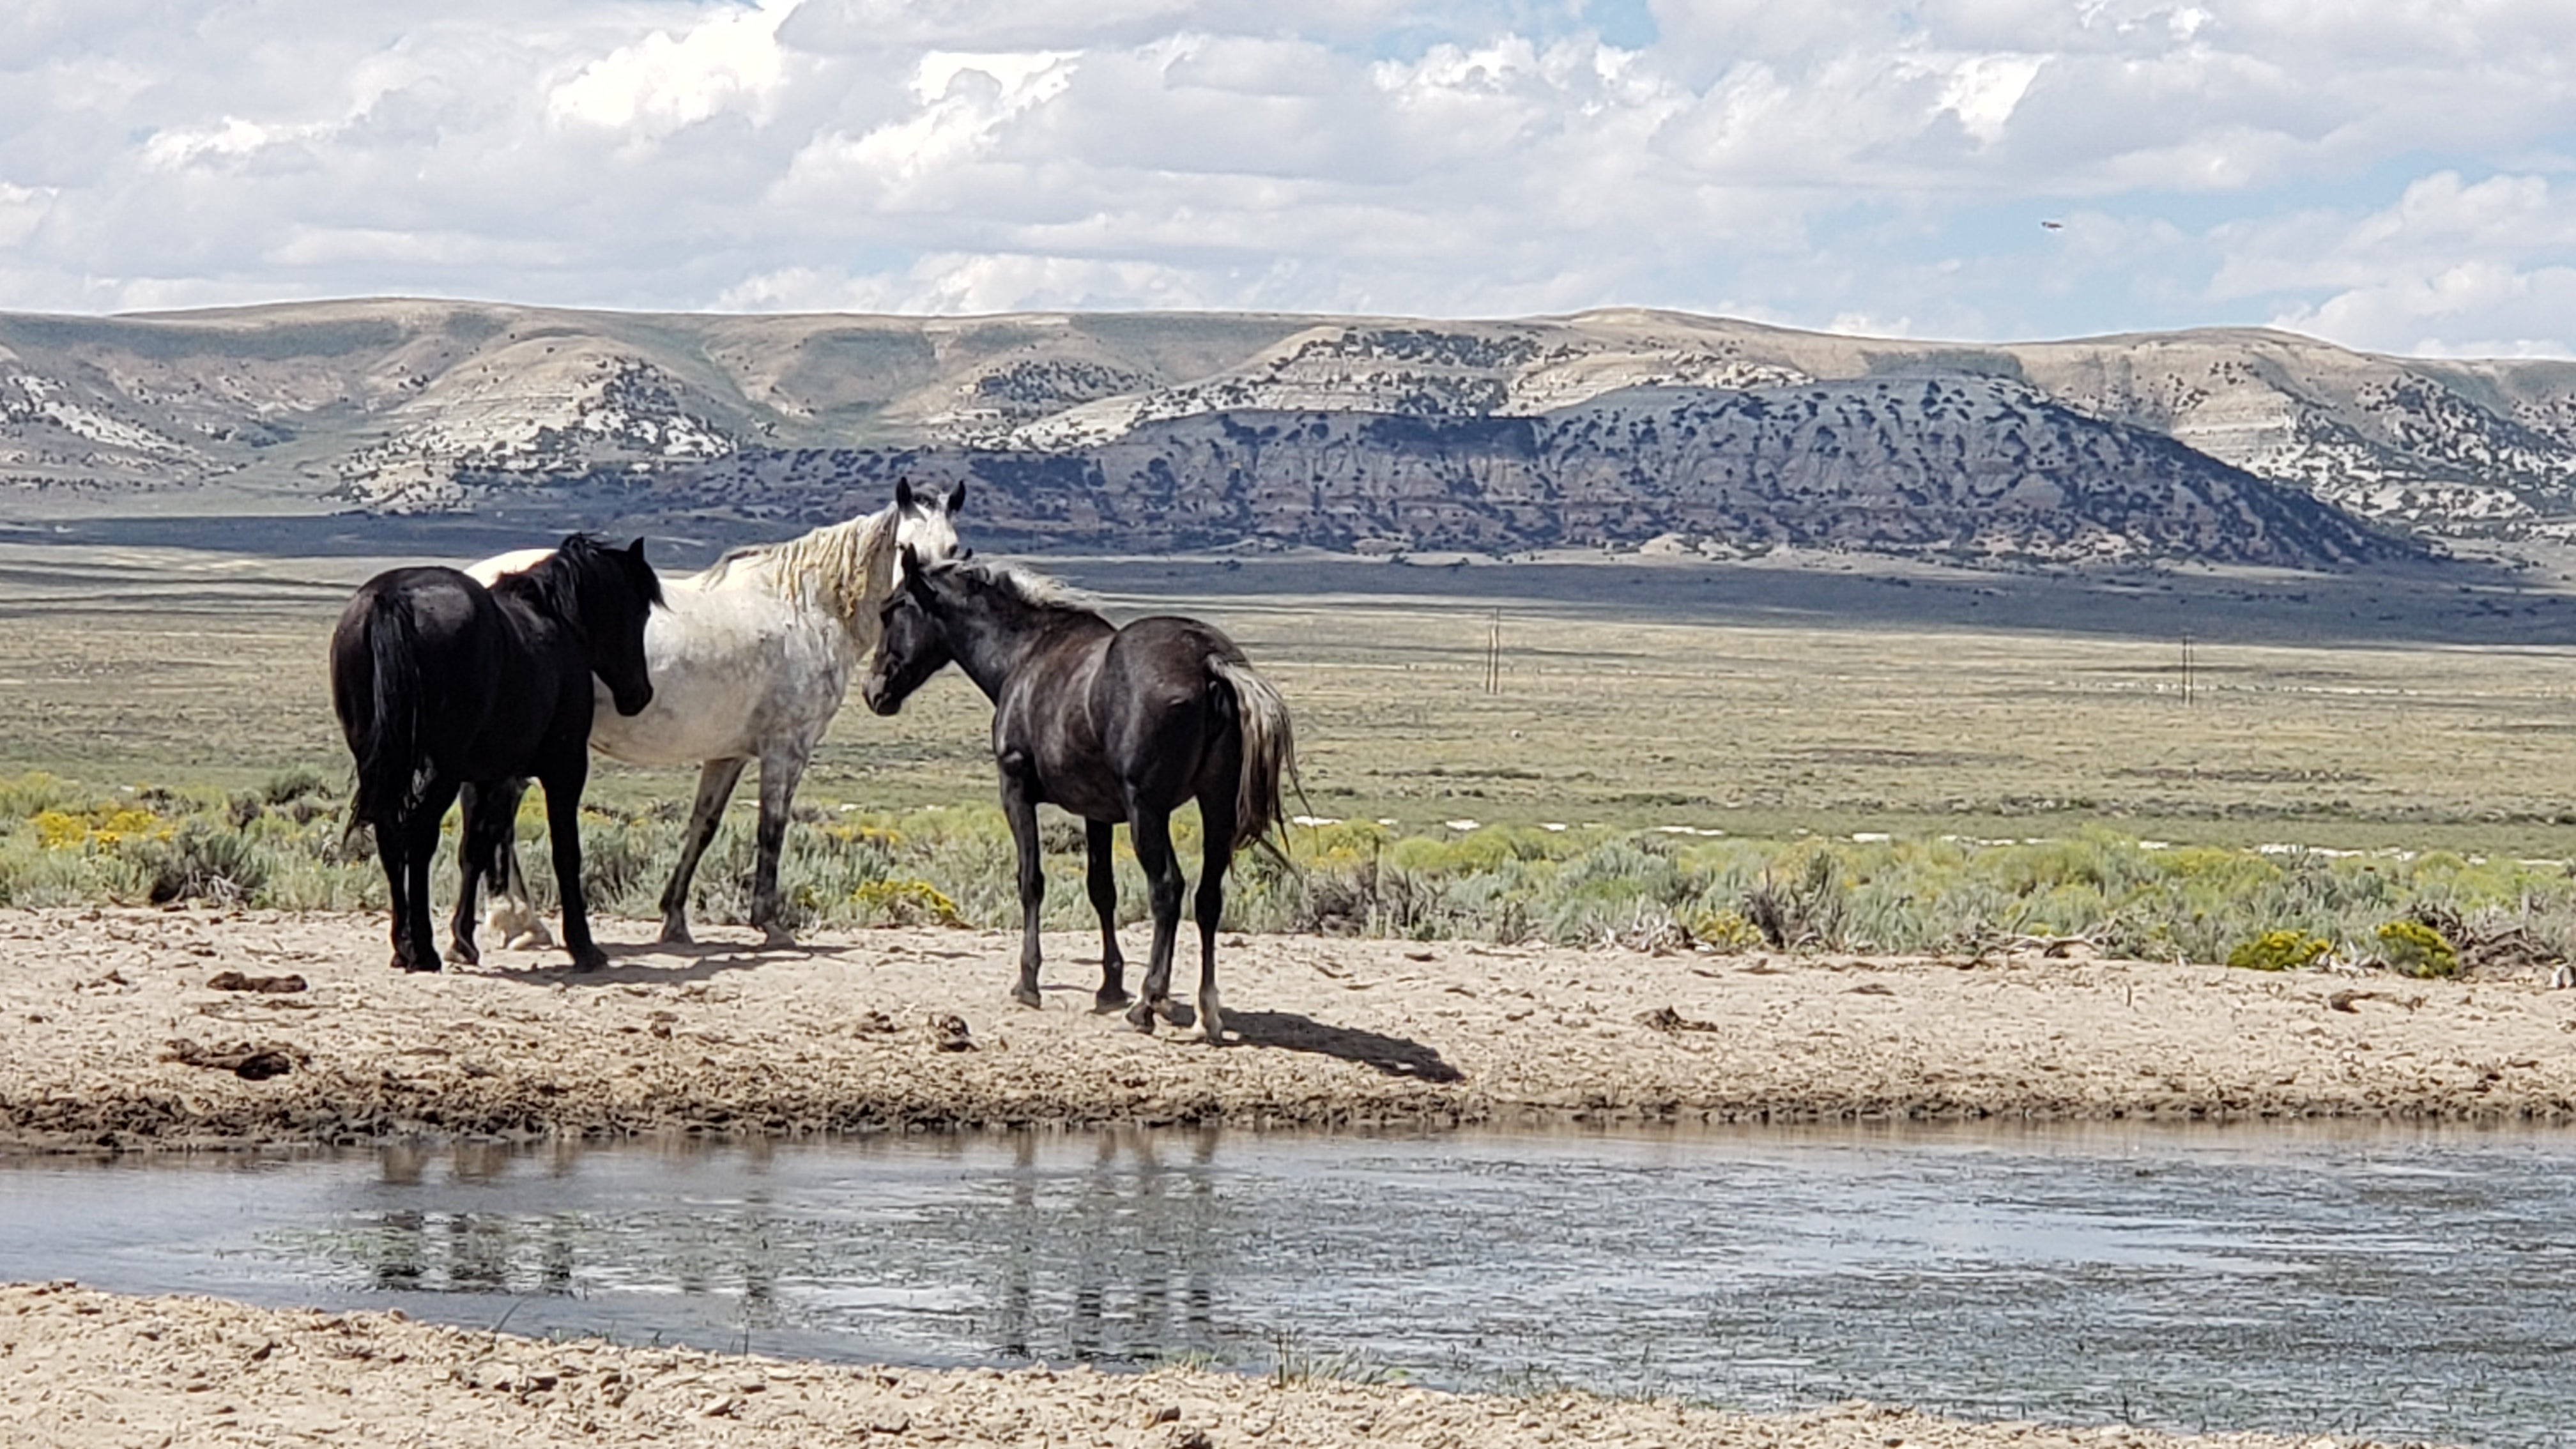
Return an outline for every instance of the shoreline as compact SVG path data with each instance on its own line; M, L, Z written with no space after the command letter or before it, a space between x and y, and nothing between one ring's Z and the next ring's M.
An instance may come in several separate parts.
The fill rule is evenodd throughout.
M1696 954L1227 934L1218 953L1234 1039L1216 1050L1170 1027L1147 1037L1089 1011L1097 937L1049 935L1045 1010L1008 1002L1016 933L918 928L818 932L796 949L763 951L739 928L709 928L696 948L653 945L650 922L602 921L611 967L576 977L551 954L488 950L480 968L409 977L386 968L380 916L61 907L0 914L0 1150L58 1151L356 1144L417 1137L621 1137L673 1132L797 1136L892 1130L1209 1123L1258 1128L1911 1120L2231 1120L2310 1117L2475 1122L2576 1123L2576 995L2527 981L2430 981L2051 956L2038 949L1980 959ZM225 989L225 973L247 981L294 976L299 990Z
M1712 1449L2360 1449L2368 1442L2320 1434L2230 1433L2183 1435L2127 1427L1968 1422L1860 1402L1789 1414L1742 1414L1659 1399L1606 1398L1582 1393L1464 1394L1282 1374L1262 1378L1180 1367L1125 1374L1082 1368L890 1369L578 1340L543 1340L424 1324L397 1312L263 1309L196 1295L128 1296L55 1283L0 1285L0 1445L76 1449L104 1445L323 1442L473 1446L572 1441L615 1448L679 1442L779 1446L878 1440L966 1445L1074 1442L1155 1449L1402 1442L1431 1449L1581 1443L1657 1444Z

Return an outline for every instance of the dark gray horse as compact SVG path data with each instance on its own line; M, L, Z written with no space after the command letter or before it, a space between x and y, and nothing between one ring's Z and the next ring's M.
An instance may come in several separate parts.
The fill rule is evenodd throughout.
M581 888L578 815L594 708L592 675L608 684L616 710L632 716L653 698L644 653L645 622L662 593L639 540L622 551L575 534L537 567L486 588L454 568L420 567L389 570L362 586L345 609L331 637L332 699L358 770L352 820L371 825L389 886L395 967L439 970L428 905L430 865L443 816L463 785L493 785L532 776L543 782L568 946L577 969L593 969L606 960L588 931Z
M1183 881L1167 817L1195 797L1205 830L1205 856L1195 902L1203 954L1197 1006L1207 1041L1222 1039L1214 953L1226 871L1237 849L1266 839L1282 819L1281 787L1295 772L1291 723L1279 695L1220 630L1189 618L1153 617L1119 628L1045 580L1010 569L955 561L924 564L909 546L902 551L900 583L882 609L880 642L861 693L874 712L889 716L930 676L952 660L994 703L993 739L1003 803L1016 843L1025 935L1015 999L1037 1007L1043 889L1036 806L1050 802L1086 820L1089 896L1102 924L1104 977L1094 1000L1104 1012L1129 1003L1116 933L1112 830L1123 821L1150 884L1154 934L1143 996L1126 1014L1131 1026L1150 1032L1155 1015L1185 1027L1191 1014L1168 999Z

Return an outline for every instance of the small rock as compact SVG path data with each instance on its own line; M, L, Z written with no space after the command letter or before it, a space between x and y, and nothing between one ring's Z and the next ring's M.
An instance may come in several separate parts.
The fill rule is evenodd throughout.
M945 1052L971 1051L975 1049L975 1043L971 1040L967 1023L959 1016L952 1014L933 1014L927 1019L926 1026L936 1049Z
M303 992L307 989L307 981L299 974L264 976L249 976L235 970L226 970L209 979L207 985L209 989L267 994L283 994Z

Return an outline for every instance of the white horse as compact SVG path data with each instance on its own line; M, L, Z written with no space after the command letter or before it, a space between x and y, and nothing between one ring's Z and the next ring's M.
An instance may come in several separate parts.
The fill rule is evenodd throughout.
M909 547L926 558L960 554L953 518L965 502L962 482L945 499L915 495L906 480L889 508L783 542L736 549L699 574L662 581L666 607L652 613L644 641L654 700L633 717L598 710L590 739L592 749L626 763L654 766L700 764L696 798L675 870L661 898L663 941L688 944L687 902L694 873L746 764L760 761L759 808L752 916L769 947L793 944L781 918L777 871L793 795L813 751L840 708L853 672L878 640L880 607L892 588L898 548ZM468 831L469 873L479 843L495 877L491 925L506 943L546 944L544 927L528 897L513 845L517 790L477 802L488 813L484 832ZM499 555L464 570L484 583L540 562L550 551L538 549ZM458 952L473 960L471 872L455 918Z

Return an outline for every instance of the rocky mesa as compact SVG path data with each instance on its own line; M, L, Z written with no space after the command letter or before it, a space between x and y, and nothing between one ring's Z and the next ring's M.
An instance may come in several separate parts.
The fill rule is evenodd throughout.
M795 520L844 515L899 475L980 482L982 520L1002 534L1069 546L1312 546L1367 551L1663 546L1724 556L1793 545L1985 559L2219 561L2320 567L2420 551L2457 538L2562 538L2576 528L2576 363L2434 361L2362 355L2282 332L2218 330L2007 345L1955 345L1801 332L1718 318L1625 309L1503 322L1225 314L1052 314L969 318L650 315L390 299L104 318L0 315L0 490L22 514L94 510L208 489L299 504L393 511L528 509L629 515Z

